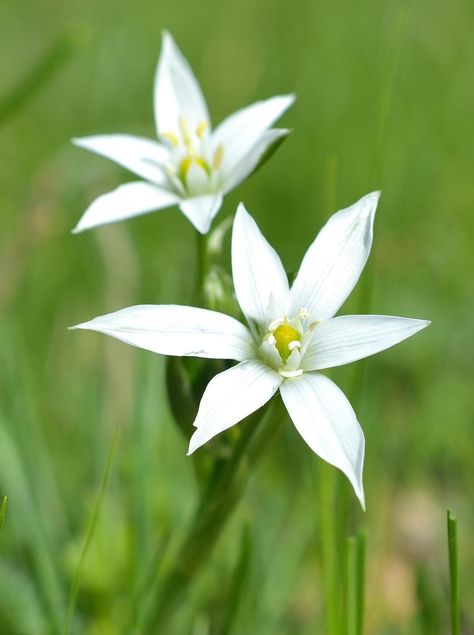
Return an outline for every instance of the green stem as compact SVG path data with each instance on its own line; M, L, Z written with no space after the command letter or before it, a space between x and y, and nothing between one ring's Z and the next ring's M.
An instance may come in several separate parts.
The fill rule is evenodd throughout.
M457 520L448 509L447 516L448 544L450 576L451 604L451 617L452 635L460 635L460 590L458 564L458 543Z
M161 633L169 633L168 624L190 582L208 559L227 521L242 495L248 476L250 464L254 464L262 452L269 444L269 431L277 428L276 422L271 415L273 410L271 406L266 409L265 414L259 413L249 418L242 426L241 434L230 458L217 464L211 474L186 535L169 568L157 601L147 622L152 625L146 632Z
M337 473L334 467L321 462L319 463L320 497L321 539L322 544L323 576L324 593L326 612L326 632L332 635L340 634L340 582L338 572L338 529L336 500L337 488Z
M196 231L197 243L197 276L196 295L199 302L201 305L205 300L205 283L208 270L209 262L207 244L207 235L201 233Z

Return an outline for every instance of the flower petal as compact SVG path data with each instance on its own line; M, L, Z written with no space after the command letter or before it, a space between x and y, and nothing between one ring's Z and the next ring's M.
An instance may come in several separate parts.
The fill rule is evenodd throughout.
M155 77L154 98L155 117L158 134L169 133L179 136L181 135L180 118L185 118L191 130L195 130L200 123L205 122L209 124L209 116L206 104L199 85L193 73L189 64L180 51L169 33L163 32L162 48Z
M301 308L306 308L314 319L327 319L334 315L354 288L365 265L371 249L374 216L380 193L374 192L364 197L353 205L334 214L322 229L306 253L290 293L291 301L290 313L295 313Z
M244 155L241 160L234 165L232 171L225 180L225 193L236 187L258 168L260 163L265 161L267 157L267 153L272 155L283 140L291 131L287 129L271 129L265 131L260 138L252 147L247 154Z
M280 388L283 401L296 428L310 448L324 460L340 469L348 477L363 508L365 507L362 479L364 452L364 436L352 407L342 391L329 378L317 373L306 373L302 376L284 381Z
M253 356L252 338L247 328L241 323L228 315L204 309L178 305L137 305L95 318L71 328L98 331L137 347L165 355L202 357L206 358L242 360Z
M125 184L106 194L100 196L89 206L72 232L77 233L98 226L134 217L149 212L168 207L177 203L180 199L175 194L148 183L139 181Z
M75 145L89 150L112 160L145 179L166 188L167 178L162 166L169 160L169 152L167 148L155 141L131 135L118 134L98 135L73 139Z
M214 218L222 206L223 198L223 194L214 194L197 196L181 200L180 204L180 208L183 213L201 234L206 234L209 230Z
M215 376L205 389L194 424L197 428L190 441L188 455L218 434L237 423L264 405L274 395L281 383L281 378L279 374L257 360L247 360Z
M247 320L256 322L262 332L267 328L269 322L285 315L289 289L287 277L279 256L266 240L253 219L246 210L243 204L239 204L233 224L232 243L232 266L234 286L238 302Z
M233 172L244 158L261 139L266 130L291 106L295 99L295 95L286 95L284 96L276 96L266 100L257 102L232 114L221 123L212 134L210 139L211 155L215 152L220 145L223 149L222 162L220 168L222 182L233 179ZM226 185L227 190L232 189Z
M382 351L404 340L429 325L430 321L399 317L372 315L349 315L334 318L320 324L315 329L314 334L303 359L302 367L306 370L316 370L338 366L358 360Z

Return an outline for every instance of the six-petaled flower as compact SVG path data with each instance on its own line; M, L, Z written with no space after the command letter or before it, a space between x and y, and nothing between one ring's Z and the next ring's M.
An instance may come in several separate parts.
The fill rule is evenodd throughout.
M294 95L277 96L256 103L232 114L213 130L206 103L198 83L188 63L180 52L171 36L165 32L155 78L154 97L155 118L158 141L125 134L97 135L73 140L75 144L115 161L143 179L125 184L110 192L100 196L86 210L73 232L78 232L104 224L126 219L149 212L177 205L198 231L204 234L208 232L213 219L221 207L224 196L238 185L253 172L264 155L288 134L289 130L270 128L294 101Z
M204 309L175 305L149 305L135 306L93 319L74 328L88 329L105 333L130 344L162 354L235 360L239 363L216 375L205 389L194 424L196 428L190 442L189 453L260 408L279 390L290 417L299 433L314 452L347 474L362 505L364 501L362 478L364 451L364 436L350 403L337 385L319 371L352 362L386 349L407 338L428 325L429 321L379 315L349 315L334 317L354 287L366 263L372 244L373 222L379 194L373 193L331 216L307 251L291 289L279 257L265 239L244 206L240 205L234 221L232 241L232 267L235 292L247 325L230 316Z

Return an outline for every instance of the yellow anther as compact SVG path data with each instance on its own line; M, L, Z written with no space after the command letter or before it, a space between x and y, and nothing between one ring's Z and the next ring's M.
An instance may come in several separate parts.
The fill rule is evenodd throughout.
M219 144L216 149L213 156L212 165L215 170L219 169L220 165L221 166L224 154L224 148L222 144Z
M283 323L277 327L273 333L273 335L276 341L275 345L283 361L287 361L288 358L294 346L290 347L290 344L294 342L299 342L301 339L301 334L287 323Z
M187 118L183 116L179 116L179 125L180 129L183 139L184 143L188 149L191 154L194 150L193 146L193 142Z
M206 131L208 127L208 122L203 120L197 126L196 131L196 135L201 139L203 138Z
M175 147L179 145L179 141L177 137L174 133L170 132L165 132L160 134L160 136L171 143L171 145Z

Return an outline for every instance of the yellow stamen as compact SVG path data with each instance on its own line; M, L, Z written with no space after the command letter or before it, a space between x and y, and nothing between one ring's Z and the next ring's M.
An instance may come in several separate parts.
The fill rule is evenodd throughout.
M224 154L224 148L222 144L219 144L216 149L214 153L212 164L213 167L216 171L221 166Z
M188 149L190 154L194 153L193 141L191 135L187 118L180 116L179 119L179 125L183 139L184 143Z
M203 138L206 131L208 127L208 122L206 121L201 121L197 126L196 131L196 135L201 139Z
M171 143L171 145L175 147L179 145L179 141L176 135L171 132L163 132L165 133L161 133L161 137Z
M301 334L287 323L283 323L276 328L273 334L276 341L275 345L283 361L287 361L288 358L294 346L289 346L294 342L299 342L301 339Z

